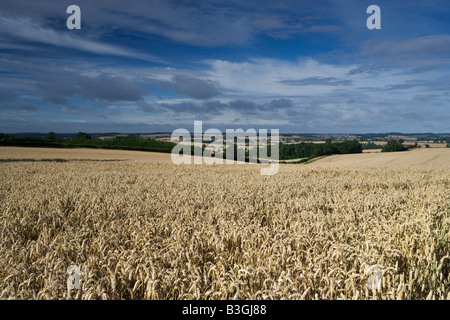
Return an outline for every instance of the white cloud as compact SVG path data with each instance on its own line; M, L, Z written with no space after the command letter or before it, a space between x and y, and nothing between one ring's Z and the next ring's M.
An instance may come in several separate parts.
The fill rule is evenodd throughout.
M66 32L43 28L38 24L34 22L29 18L18 17L12 18L0 16L0 36L10 38L14 40L24 40L38 43L42 43L55 46L75 49L92 53L103 55L113 55L152 61L161 61L161 60L145 54L138 53L115 46L105 44L90 40L84 39L78 36L74 36L71 31L67 30ZM33 49L30 45L29 50Z
M300 59L296 62L290 62L272 59L255 59L245 62L232 62L220 60L212 60L207 62L211 69L210 73L215 81L219 82L223 89L235 91L242 95L247 94L261 96L296 96L316 94L329 92L334 89L327 86L312 86L305 88L285 84L284 81L292 81L317 77L322 78L328 78L332 77L341 80L345 80L349 71L356 66L338 66L321 63L309 58L307 59Z

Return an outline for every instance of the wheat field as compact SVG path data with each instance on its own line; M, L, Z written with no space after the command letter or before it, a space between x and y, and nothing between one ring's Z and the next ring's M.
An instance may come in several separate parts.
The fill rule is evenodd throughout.
M259 165L172 165L170 155L110 150L63 150L20 148L0 148L0 299L450 299L449 276L450 266L449 239L450 231L449 188L450 184L449 149L424 150L402 153L331 156L306 165L281 164L278 174L271 176L260 176ZM68 286L68 268L74 265L80 269L80 287ZM379 286L369 285L374 267L382 272Z

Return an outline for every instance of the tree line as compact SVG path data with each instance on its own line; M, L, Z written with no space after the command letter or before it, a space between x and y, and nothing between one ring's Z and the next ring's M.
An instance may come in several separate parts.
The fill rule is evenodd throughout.
M279 149L280 155L280 160L286 160L304 158L312 158L325 155L340 154L361 153L363 149L361 143L355 140L332 143L331 141L327 141L324 143L318 143L304 142L296 144L281 144Z
M66 148L73 148L77 147L107 149L135 150L136 151L148 151L170 153L175 145L175 143L131 136L117 136L111 139L105 139L93 138L88 134L80 131L75 138L63 140L61 139L57 139L55 133L49 132L45 138L25 137L17 137L10 135L0 133L0 145L5 146L43 147Z
M175 145L175 143L133 136L119 136L109 139L92 138L89 134L79 131L76 137L68 139L57 139L55 132L49 132L45 138L27 137L18 137L11 135L0 133L0 146L48 147L61 148L67 148L84 147L89 148L114 149L161 152L170 153ZM359 141L355 140L339 142L332 142L328 140L324 143L319 143L305 142L293 144L286 144L280 143L279 150L279 160L305 159L306 160L321 156L336 154L342 154L361 153L363 149L378 148L382 146L376 145L363 146ZM405 151L410 149L403 145L401 141L392 140L382 147L382 152L390 152ZM234 158L237 159L238 151L237 143L234 146ZM249 151L245 149L245 160L249 161ZM219 156L226 157L227 149L224 149ZM266 154L271 155L270 144ZM260 155L260 151L258 147L257 156L259 160ZM196 149L192 146L192 155ZM203 145L202 153L207 145ZM450 148L450 143L446 146Z

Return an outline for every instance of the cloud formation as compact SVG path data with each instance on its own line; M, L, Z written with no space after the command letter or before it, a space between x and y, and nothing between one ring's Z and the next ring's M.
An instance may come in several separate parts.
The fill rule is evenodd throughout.
M62 47L80 51L84 51L100 55L109 55L126 57L152 61L157 59L149 55L139 53L112 45L103 43L78 36L69 33L65 30L60 31L43 27L28 17L7 17L0 14L0 40L7 42L7 40L18 41L16 40L26 41L30 43L29 47L21 46L29 50L34 50L33 44L45 44L53 46Z
M196 118L226 125L254 124L259 126L272 125L286 131L318 132L404 130L450 131L448 116L450 81L450 26L447 18L450 8L447 0L409 4L396 0L381 3L383 20L381 30L373 32L366 28L366 4L358 0L340 1L336 0L312 1L283 0L279 1L241 0L215 1L138 0L129 2L121 0L78 1L82 14L82 30L70 31L65 27L67 2L19 0L2 0L0 18L0 116L3 120L0 132L14 124L21 128L42 128L46 119L50 126L64 128L64 124L110 128L112 124L152 124L159 129L177 127Z
M196 99L209 99L221 95L218 83L213 81L194 78L189 76L183 75L174 75L171 81L161 80L151 80L150 83L156 86L166 90L171 90L179 94Z
M37 88L44 94L44 100L56 104L65 104L69 98L78 98L97 101L106 101L110 102L127 101L137 101L142 100L143 90L142 88L130 82L123 77L115 77L104 74L101 74L97 77L91 77L71 74L63 77L41 79L36 84Z
M308 86L312 85L325 86L329 86L348 85L352 84L352 80L338 80L337 78L333 77L308 77L310 78L296 79L284 80L280 81L280 83L288 85L301 86Z
M36 111L37 109L33 104L23 101L19 101L15 102L0 102L0 110L3 111L14 111L27 112Z
M10 90L0 88L0 111L15 111L26 112L37 111L36 107L32 104L28 102L24 101L17 101L16 98L16 94Z
M292 99L275 99L265 103L257 103L247 100L240 99L227 102L223 102L218 100L199 102L190 101L175 103L163 103L157 106L152 107L146 106L140 103L138 105L141 111L157 113L189 114L198 117L207 116L209 119L212 116L219 116L233 112L242 116L256 117L269 114L273 115L282 110L292 109L293 105Z

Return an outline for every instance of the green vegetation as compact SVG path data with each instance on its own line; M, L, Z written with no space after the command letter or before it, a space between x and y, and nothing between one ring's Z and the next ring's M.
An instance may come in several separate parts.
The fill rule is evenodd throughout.
M400 141L392 140L390 141L388 141L381 151L382 152L391 152L404 151L408 150L408 147L404 146Z
M304 163L309 161L314 158L335 154L339 154L362 153L362 146L359 142L354 140L355 141L348 141L333 143L330 140L325 143L312 143L284 144L280 143L279 152L279 161L283 160L300 159L300 160L288 163ZM244 154L244 162L249 162L251 157L250 151L241 147L238 148L238 144L235 141L234 146L234 160L238 160L238 154ZM267 154L268 157L271 157L271 146L269 145L262 149L257 146L257 157L259 163L260 161L261 153ZM231 153L229 147L216 155L218 158L227 158L227 153ZM197 151L197 152L201 154L205 151L206 145L203 144L202 149ZM201 148L192 146L191 149L192 154L194 154L196 149Z
M254 161L255 159L251 157L250 151L246 149L238 146L239 145L235 142L233 145L234 150L233 151L234 156L234 160L242 160L237 158L242 154L244 155L244 161L247 162ZM220 158L226 159L227 157L227 152L232 153L230 149L232 148L230 145L229 147L224 149L223 151L219 151L216 156ZM269 145L263 148L265 149L265 154L270 157L271 155L271 146ZM262 149L257 146L257 156L256 161L259 163L260 154ZM207 145L203 145L202 153L202 155L205 150ZM194 152L195 148L193 146L192 148L192 154L194 154Z
M307 143L303 142L299 144L280 144L280 160L286 160L302 158L312 158L321 156L326 155L337 154L362 153L362 145L358 141L352 140L354 141L346 141L337 143L333 143L329 141L325 143Z
M55 141L56 139L56 134L53 132L49 132L46 137L46 140L51 141Z
M365 144L362 144L362 149L365 150L378 149L382 149L383 147L383 145L380 145L373 142L369 142Z
M88 134L83 132L78 132L77 139L82 140L89 140L93 138Z
M53 132L49 132L45 139L29 137L16 137L12 135L0 134L0 146L7 146L40 147L69 148L81 147L88 148L113 149L160 152L170 153L175 145L174 143L155 140L153 139L146 139L133 136L117 136L111 139L94 139L89 135L80 131L76 138L72 138L67 140L57 140Z
M325 143L310 143L288 144L280 144L279 151L279 160L287 160L304 158L294 163L302 163L307 162L314 158L334 154L362 153L362 145L357 141L347 141L336 143L332 143L330 140ZM251 155L248 150L245 150L245 161L248 163ZM234 159L237 160L238 150L237 144L234 144ZM268 144L267 149L264 153L271 157L271 146ZM257 153L258 162L262 151L258 146ZM220 156L226 158L227 150L226 148Z

